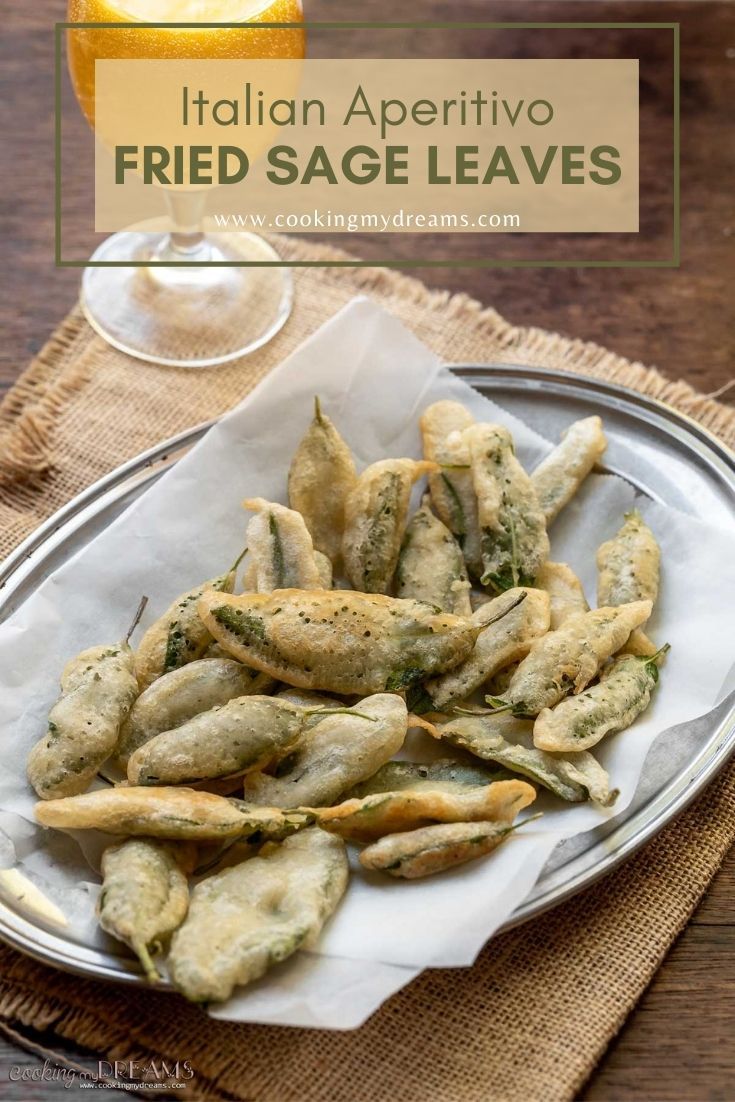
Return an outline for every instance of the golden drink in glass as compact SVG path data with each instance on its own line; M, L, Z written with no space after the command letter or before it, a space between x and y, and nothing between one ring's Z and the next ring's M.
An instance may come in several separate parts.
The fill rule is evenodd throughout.
M82 305L91 324L108 342L143 360L181 366L204 367L232 360L266 343L282 326L291 312L291 276L286 268L246 266L253 263L280 259L268 242L247 232L205 237L198 224L204 204L203 195L170 192L169 207L176 229L170 234L129 231L111 236L96 251L91 260L114 262L114 267L86 267L82 285ZM257 27L258 23L298 24L304 18L299 0L69 0L68 20L77 23L129 23L131 28L70 28L67 43L70 76L80 106L93 127L95 112L95 62L99 59L297 59L305 56L304 27ZM147 27L140 23L242 23L243 27ZM201 267L212 260L228 266ZM121 265L149 262L146 267Z

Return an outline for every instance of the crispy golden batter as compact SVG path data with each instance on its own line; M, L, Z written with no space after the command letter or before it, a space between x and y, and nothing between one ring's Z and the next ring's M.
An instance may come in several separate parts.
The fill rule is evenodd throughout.
M428 780L416 783L413 788L367 796L361 799L351 799L331 808L307 808L302 810L316 814L321 827L351 841L369 842L388 834L410 830L440 822L463 822L489 820L511 823L518 812L534 801L536 794L531 786L520 780L499 781L488 785L468 785L461 782Z
M286 700L310 710L323 708L330 709L338 709L344 707L343 702L338 698L309 690L294 688L290 686L283 687L275 694L278 699ZM311 717L312 725L320 722L320 718L317 714Z
M325 805L333 803L351 786L371 776L402 747L407 729L407 710L404 702L398 695L379 694L364 699L343 714L327 716L319 720L300 740L294 750L278 763L271 773L251 773L245 780L244 798L251 803L285 808L308 804Z
M133 670L133 654L127 643L94 647L84 651L66 665L61 678L62 694L50 712L47 733L32 747L27 764L28 777L38 795L45 799L76 795L86 790L100 767L115 751L121 728L137 695L138 687Z
M482 573L481 540L477 503L470 465L469 449L462 436L463 431L476 423L467 409L458 402L443 400L430 405L423 413L420 422L425 458L440 464L441 470L428 476L432 503L439 517L457 540L462 550L469 572L477 579Z
M326 589L331 589L333 585L333 570L331 560L323 553L315 550L314 557L319 577L319 584L317 588Z
M591 754L585 752L571 753L562 758L533 747L533 723L503 713L493 716L463 716L435 726L436 736L485 760L494 762L546 788L565 801L578 802L589 799L608 807L616 800L618 791L610 791L608 775Z
M159 734L138 748L128 760L127 777L131 785L189 784L201 780L227 777L264 766L292 748L303 730L306 718L306 709L283 699L265 696L246 696L233 699L222 706L200 714L178 728Z
M313 948L324 925L337 906L348 884L348 866L344 843L320 830L312 829L286 840L281 846L266 846L260 855L203 880L193 891L188 917L173 937L168 963L173 984L189 999L196 1002L224 1001L237 985L248 984L301 948Z
M356 481L356 474L351 452L332 422L322 411L316 398L314 419L292 458L288 481L289 500L291 507L301 513L312 537L315 548L327 556L336 566L341 556L345 502Z
M298 813L287 813L275 808L253 808L241 801L189 788L120 787L39 803L33 808L36 819L41 825L61 829L96 829L107 833L188 841L215 841L227 838L246 837L256 834L275 839L288 835L313 821L311 816Z
M138 837L109 846L102 855L101 867L103 882L97 905L98 918L103 929L117 939L129 945L137 955L149 980L154 983L159 977L152 958L162 947L162 941L184 921L189 901L187 874L192 872L196 858L196 848L188 843L167 843Z
M659 677L657 662L659 655L641 657L625 654L617 659L604 669L600 681L574 697L564 700L555 707L542 710L535 721L533 734L535 746L548 751L581 751L597 744L607 734L625 729L647 708Z
M625 523L612 539L602 544L597 551L598 583L598 604L614 606L642 600L656 601L659 587L660 549L652 532L636 509L625 515Z
M650 616L651 601L639 601L615 608L606 607L569 616L560 628L539 639L514 674L504 698L523 714L536 715L544 708L551 708L570 692L579 693L596 675L606 660L624 645L631 632Z
M515 826L497 822L480 822L438 824L397 834L387 835L367 847L361 852L359 860L365 869L385 872L397 878L414 879L434 874L465 863L490 853L521 823Z
M396 570L396 595L400 598L419 600L456 615L470 616L472 612L470 600L470 585L461 549L452 533L431 511L429 497L425 495L421 507L413 516L405 532Z
M389 761L380 768L368 780L356 785L345 797L360 799L377 793L398 792L405 789L430 788L437 782L468 786L487 785L497 780L508 779L507 771L492 769L483 765L457 761L453 759L441 759L428 763L423 763L403 760Z
M423 677L453 667L466 658L472 648L478 630L469 620L446 613L439 614L420 602L399 600L381 595L336 590L326 591L283 590L268 594L247 594L226 598L214 593L205 594L198 605L202 619L221 644L240 660L294 686L362 696L386 690L401 690Z
M354 588L363 592L386 594L390 587L398 560L413 484L426 473L438 469L435 463L404 458L383 460L372 464L360 475L345 504L345 527L342 546L343 557L347 576Z
M427 682L423 687L425 698L411 700L411 709L441 711L467 697L498 671L527 655L533 643L548 631L550 603L546 593L536 589L511 589L482 606L472 616L472 623L480 629L473 651L463 663L449 672Z
M510 683L515 672L520 664L521 659L500 670L489 678L485 684L485 687L488 697L499 698L504 698Z
M561 441L533 472L531 478L547 522L550 523L576 492L581 484L604 453L607 443L599 416L592 416L573 423L563 434Z
M548 593L551 601L550 612L550 629L556 631L571 614L590 610L581 583L568 564L548 561L542 565L537 577L536 586Z
M232 593L235 587L236 568L225 574L210 580L180 595L157 621L148 628L140 642L135 655L135 671L141 692L160 676L202 657L213 640L197 613L197 602L204 593L210 591Z
M625 523L612 539L602 544L597 552L598 582L598 603L613 606L638 600L649 600L655 604L658 595L660 575L660 548L651 530L637 511L633 510L625 515ZM648 657L656 654L657 648L640 627L633 632L626 646L626 652Z
M256 592L269 592L275 589L292 588L321 589L322 569L317 562L313 542L303 517L299 512L261 498L250 498L243 502L245 508L255 512L247 527L247 541L250 560L248 567L248 590Z
M481 549L483 569L481 583L501 592L517 586L532 586L541 566L548 556L549 546L545 518L531 480L515 456L513 441L510 432L501 425L479 424L464 431L463 436L469 450L473 483L478 503L478 515L481 533Z
M157 679L139 696L121 730L116 754L124 766L134 751L155 736L183 725L199 714L227 703L230 699L247 695L267 693L276 683L268 676L247 667L228 656L203 658L192 662Z

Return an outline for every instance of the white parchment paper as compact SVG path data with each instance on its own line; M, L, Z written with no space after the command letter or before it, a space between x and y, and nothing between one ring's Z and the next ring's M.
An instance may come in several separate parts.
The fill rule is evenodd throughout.
M307 341L120 518L50 577L0 629L0 725L5 739L0 782L0 868L18 867L65 913L67 935L83 944L112 947L93 919L98 883L94 870L104 838L43 831L32 824L34 797L25 779L25 760L32 743L43 733L63 662L84 647L120 638L142 592L151 597L143 628L179 593L224 570L243 544L246 519L240 504L247 495L286 501L286 480L291 454L311 419L315 393L350 444L361 466L387 456L420 455L418 416L429 402L448 397L463 401L479 419L501 421L513 431L520 460L531 469L550 448L548 441L457 379L401 324L367 299L356 299ZM362 871L352 854L353 875L345 898L315 953L301 954L212 1012L226 1019L345 1029L359 1025L387 998L427 966L470 965L487 939L527 895L555 846L618 815L634 797L649 749L658 735L710 711L721 700L732 661L731 632L722 610L735 607L735 529L716 528L645 499L636 502L661 544L664 567L660 600L648 630L654 639L672 646L653 705L630 729L602 743L595 752L622 794L614 810L563 804L542 794L532 810L544 810L544 817L513 836L490 857L426 881L400 882ZM594 475L551 529L552 558L569 562L582 579L591 605L595 602L595 549L617 529L636 498L634 488L617 477ZM402 756L445 753L418 732Z

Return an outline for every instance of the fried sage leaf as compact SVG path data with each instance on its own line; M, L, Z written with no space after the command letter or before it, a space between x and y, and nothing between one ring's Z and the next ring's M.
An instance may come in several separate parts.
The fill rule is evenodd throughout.
M495 698L503 698L506 692L514 674L520 664L520 660L500 670L487 680L485 687L487 691L487 696Z
M141 692L160 676L202 657L214 640L197 613L197 602L205 592L232 593L235 587L237 563L234 568L225 574L210 580L179 596L159 619L147 629L137 649L135 657L135 671Z
M613 606L644 600L655 602L659 590L660 549L654 535L637 510L625 514L625 522L613 538L600 546L597 552L598 582L598 603Z
M410 830L440 822L462 822L491 820L511 823L516 814L535 800L535 790L525 782L517 780L500 781L485 785L468 785L458 781L437 781L417 782L413 787L391 792L378 793L359 799L350 799L332 808L304 808L300 810L316 814L319 825L328 831L337 833L347 840L368 842L388 834Z
M160 787L118 787L40 803L34 807L35 818L41 825L61 829L96 829L107 833L188 841L215 841L227 838L259 836L268 839L277 840L308 826L314 819L313 815L288 812L275 808L251 807L242 801L188 788Z
M412 485L427 472L436 470L436 464L406 458L382 460L372 464L362 472L347 499L345 507L345 526L342 549L347 576L355 589L368 593L386 594L389 590L397 564L408 511Z
M319 551L315 550L314 557L317 568L320 583L318 588L325 589L331 589L333 585L333 570L331 561L326 555Z
M562 435L562 440L534 470L531 477L539 502L546 518L547 524L551 522L577 491L581 484L604 453L607 443L600 416L592 416L573 423Z
M522 823L514 824L478 821L469 823L448 823L429 826L397 834L387 835L363 849L359 859L364 868L373 871L383 871L396 878L415 879L434 874L465 863L490 853Z
M506 666L526 656L535 640L544 635L549 629L549 596L541 590L514 588L483 605L472 614L472 622L479 630L474 649L464 662L447 673L428 681L409 700L413 711L442 711L465 699L488 679Z
M549 594L550 600L550 625L552 631L558 629L570 615L590 610L581 583L568 564L548 561L542 565L537 577L536 586Z
M227 777L264 766L292 748L303 731L307 713L305 709L284 699L266 696L246 696L233 699L222 706L200 714L178 728L163 732L139 747L129 758L127 772L130 785L189 784L196 781Z
M657 661L660 655L641 657L627 654L618 658L604 669L599 682L578 695L563 701L554 708L546 708L539 713L533 729L534 744L539 748L552 751L582 750L595 745L608 734L627 728L649 705L653 691L659 679Z
M541 566L548 556L549 546L545 518L531 481L516 457L510 432L501 425L479 424L465 430L463 437L469 449L473 482L478 504L483 569L481 583L501 592L517 586L532 586Z
M463 716L435 726L437 737L478 757L498 764L537 783L565 801L578 802L589 799L604 806L610 806L617 799L618 791L610 791L608 775L591 754L582 751L561 757L534 748L532 740L532 724L505 713L493 716Z
M305 804L326 805L333 803L351 786L369 777L401 748L407 732L407 710L404 702L398 695L379 694L364 699L343 713L324 717L303 735L296 747L268 773L251 773L245 780L245 799L253 803L287 808Z
M429 675L451 668L465 659L471 650L478 630L469 619L436 612L423 603L349 591L319 591L285 590L268 594L248 594L225 598L211 592L203 596L199 605L201 616L218 641L240 660L294 686L362 696L386 690L397 691Z
M431 511L428 496L425 496L420 509L413 516L405 532L396 571L396 593L398 597L419 600L445 611L464 616L471 616L470 585L461 548L450 531Z
M343 841L313 828L286 840L282 845L265 847L260 855L201 881L193 891L188 917L173 937L168 962L173 984L190 1000L203 1003L228 999L235 986L248 984L301 948L313 948L327 919L335 910L348 884L348 864Z
M137 955L149 980L154 983L159 977L152 958L162 948L162 943L183 921L188 910L189 896L187 874L193 870L197 852L191 844L166 843L137 837L109 846L102 855L101 864L103 883L97 905L97 913L101 927L118 940L128 944Z
M348 794L348 798L360 799L377 793L392 792L425 787L431 788L436 782L450 782L466 786L481 785L485 786L497 780L508 779L506 770L498 770L448 759L441 759L430 763L422 763L402 760L387 762L367 780L355 786Z
M504 699L513 705L517 712L526 715L536 715L545 708L551 708L570 692L579 693L594 678L605 661L625 644L631 632L650 616L651 601L639 601L617 607L605 607L569 616L559 629L545 635L533 645L529 654L520 664L511 681Z
M355 465L349 448L330 419L323 412L317 397L314 419L293 456L288 477L288 490L290 507L302 514L316 549L328 557L335 566L340 561L344 526L345 502L356 481Z
M136 700L122 728L116 754L124 766L133 752L158 734L181 726L201 713L220 706L237 697L267 693L276 683L267 675L246 667L229 656L196 660L155 680Z
M633 601L649 600L654 604L658 595L660 576L660 548L652 532L636 509L625 514L625 522L613 538L600 546L597 552L598 582L598 604L616 606ZM626 647L626 651L646 656L652 656L658 650L641 629L636 629Z
M477 579L482 573L481 542L477 503L472 477L469 449L462 436L463 431L475 423L473 416L458 402L443 400L433 404L426 409L420 419L424 457L439 464L440 470L429 475L429 485L433 507L441 520L455 537L461 548L470 574Z
M76 795L86 790L100 767L115 751L121 728L138 693L138 685L134 673L133 653L126 642L113 645L98 646L85 650L67 664L61 676L61 696L50 712L47 733L32 747L27 764L28 778L39 796L45 799Z
M244 501L243 506L255 513L247 527L247 540L250 559L248 567L248 590L256 592L270 592L275 589L291 588L322 589L323 567L317 562L312 538L301 513L261 498L251 498Z

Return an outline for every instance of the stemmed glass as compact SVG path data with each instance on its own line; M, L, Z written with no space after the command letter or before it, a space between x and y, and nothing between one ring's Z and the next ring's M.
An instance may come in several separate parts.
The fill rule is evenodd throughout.
M91 260L113 262L114 266L85 268L80 301L90 325L112 345L142 360L175 366L208 367L235 359L263 345L283 326L292 308L291 274L284 267L248 267L255 262L278 262L278 254L266 240L249 232L229 232L206 236L202 230L206 192L163 189L173 229L170 233L148 232L145 227L112 235L99 246ZM77 99L92 128L95 124L95 60L105 58L235 58L302 58L306 52L303 27L257 27L257 23L300 23L303 18L301 0L69 0L68 21L83 23L130 23L131 28L73 28L68 31L69 70ZM249 24L230 28L134 27L143 22L225 22ZM226 266L203 266L215 261Z

